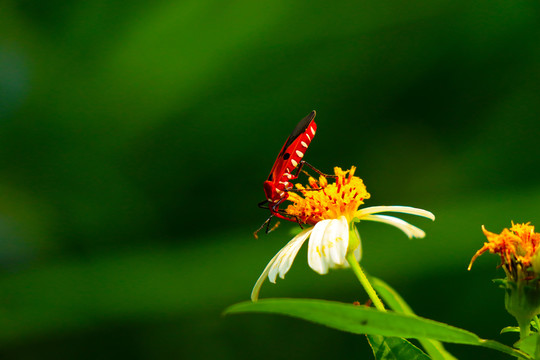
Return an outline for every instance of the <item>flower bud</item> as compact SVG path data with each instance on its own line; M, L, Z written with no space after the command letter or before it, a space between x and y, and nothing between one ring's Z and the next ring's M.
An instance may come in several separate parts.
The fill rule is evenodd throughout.
M540 234L534 232L534 226L527 224L512 224L512 228L505 229L499 234L492 233L482 227L484 233L488 240L481 249L476 252L471 261L469 270L477 257L487 251L498 254L501 258L501 264L506 274L506 279L497 282L505 289L505 306L508 312L516 318L520 327L521 338L527 336L530 330L529 325L533 317L540 314L540 253L539 249L540 241Z

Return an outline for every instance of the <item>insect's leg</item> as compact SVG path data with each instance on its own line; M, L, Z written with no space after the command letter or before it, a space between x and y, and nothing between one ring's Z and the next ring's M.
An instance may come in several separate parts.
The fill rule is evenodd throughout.
M280 209L279 206L285 199L281 199L281 200L270 206L269 208L273 216L289 221L293 221L285 215L283 214L286 214L284 209Z
M322 189L320 188L307 188L303 189L291 189L287 191L290 192L302 193L306 191L319 191Z
M268 206L262 206L261 204L260 208L266 209L270 210L274 212L274 216L285 219L291 221L293 221L289 218L284 217L282 216L287 216L286 210L284 209L274 208L272 209ZM287 192L294 192L301 193L304 191L317 191L322 189L290 189L292 190L287 190Z
M301 222L300 221L299 217L298 216L294 216L296 220L296 222L300 227L302 230L305 228L303 227Z
M280 213L279 205L285 200L283 199L278 202L270 205L268 200L265 200L259 203L258 205L260 208L269 209L271 213L269 217L254 233L254 237L258 239L258 232L262 230L266 225L265 233L267 234L272 231L279 226L279 221L270 229L270 224L273 217L277 217L285 220L292 221L290 219Z
M299 217L295 215L290 215L286 213L284 209L279 209L279 204L281 203L276 203L276 204L271 210L275 216L292 222L292 218L294 218L296 223L300 226L301 229L304 229L301 222ZM269 231L272 231L276 226ZM290 217L285 217L288 216Z
M277 212L274 216L279 217L285 219L289 221L293 221L292 219L294 218L294 222L296 222L300 227L303 231L304 227L302 226L302 222L301 222L299 217L295 215L290 215L286 214L289 216L288 218L280 213L282 212L280 211L285 211L280 209L278 210L281 212ZM275 226L271 231L276 227L278 226Z
M270 222L268 222L265 232L267 234L268 234L276 229L280 224L280 223L278 220L275 225L270 228Z
M289 182L290 181L297 179L301 170L302 171L307 175L310 176L312 175L307 172L303 170L302 169L303 165L307 165L308 166L320 175L324 177L338 178L337 177L336 175L331 175L323 173L319 170L314 167L310 164L304 161L301 161L298 166L295 174L291 175L291 178L289 178ZM307 191L319 191L322 189L318 188L293 189L295 188L287 190L289 192L294 192L301 193Z
M322 172L309 163L305 161L301 161L299 168L300 170L305 164L318 174L324 177L338 178L336 177L338 176L334 175L326 174Z
M295 174L290 174L293 176L288 180L294 180L298 178L300 173L300 172L304 172L307 176L311 176L311 174L302 169L305 164L318 174L324 177L328 177L335 178L338 176L334 175L326 174L322 172L316 168L314 166L303 160L301 160L296 170Z
M294 180L296 180L299 176L299 175L302 170L303 164L304 166L305 161L301 160L296 170L295 174L292 174L291 172L291 178L289 178L289 181ZM291 191L290 189L289 191Z
M258 207L260 208L267 209L270 208L263 205L269 204L268 203L269 201L267 200L265 200L263 201L259 203L258 202Z
M258 235L257 235L259 231L263 229L265 226L266 224L266 233L269 233L268 228L272 218L274 217L274 216L273 212L268 219L254 232L254 236L257 240L258 239Z

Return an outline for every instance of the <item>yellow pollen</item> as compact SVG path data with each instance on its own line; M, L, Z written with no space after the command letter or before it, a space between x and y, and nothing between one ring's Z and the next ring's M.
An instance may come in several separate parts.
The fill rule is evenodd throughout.
M320 176L318 180L310 176L307 187L297 183L296 186L300 193L289 192L288 200L294 204L287 206L286 213L291 216L297 218L300 222L313 225L322 220L327 219L336 219L343 215L350 221L354 218L356 212L359 206L363 204L365 199L370 197L362 180L354 175L356 167L351 167L350 170L344 171L338 167L334 167L335 176L330 177ZM334 183L328 183L328 179L336 178Z

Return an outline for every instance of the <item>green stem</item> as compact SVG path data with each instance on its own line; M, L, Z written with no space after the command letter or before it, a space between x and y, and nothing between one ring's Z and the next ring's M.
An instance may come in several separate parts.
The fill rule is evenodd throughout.
M386 310L382 302L379 298L366 276L356 259L353 252L350 252L346 257L346 258L350 265L353 271L364 288L375 306L379 311L385 312Z
M520 340L522 340L530 334L530 319L522 320L524 319L517 319L520 330Z

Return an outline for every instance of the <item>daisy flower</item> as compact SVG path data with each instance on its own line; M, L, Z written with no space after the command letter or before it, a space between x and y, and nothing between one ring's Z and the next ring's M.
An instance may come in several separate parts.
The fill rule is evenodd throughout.
M425 236L424 231L396 217L380 214L384 213L395 212L421 216L434 220L434 215L428 211L411 207L401 206L378 206L358 209L370 196L362 180L354 175L355 167L345 171L336 166L335 171L335 183L328 183L327 177L321 176L318 181L313 178L309 178L309 185L305 187L296 183L297 192L289 192L288 201L292 202L285 211L287 215L303 224L310 225L293 238L272 258L255 284L251 296L252 301L256 301L263 283L266 277L274 284L278 275L283 279L290 268L299 250L308 238L308 264L313 270L322 275L327 273L330 268L350 267L347 256L353 253L357 263L361 258L361 245L356 223L363 221L373 221L385 223L396 227L404 232L410 238L421 238Z

